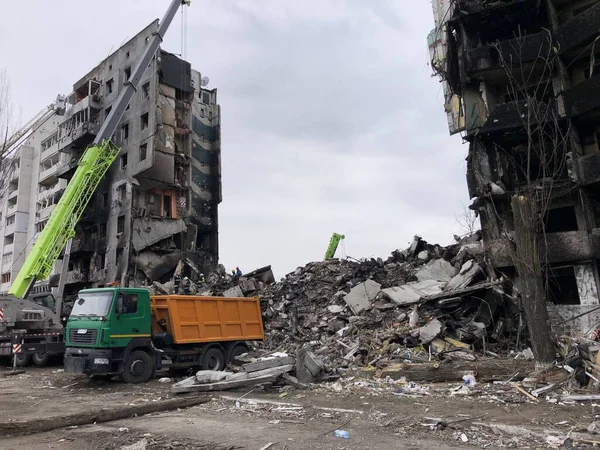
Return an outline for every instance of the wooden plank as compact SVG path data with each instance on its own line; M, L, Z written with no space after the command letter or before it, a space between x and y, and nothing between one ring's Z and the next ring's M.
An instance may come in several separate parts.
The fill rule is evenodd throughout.
M135 416L138 416L157 412L191 407L211 401L211 397L184 397L154 402L147 403L140 405L130 405L120 406L114 405L109 409L103 409L62 416L63 417L37 418L26 421L15 421L4 423L0 423L0 436L37 433L50 431L60 428L106 422L125 419Z
M462 376L468 373L474 373L478 382L501 380L506 380L516 374L515 378L522 378L535 371L535 361L531 360L494 359L474 361L445 361L433 363L399 363L390 365L381 371L381 377L391 376L394 380L405 376L408 381L423 382L433 382L462 381Z
M252 363L245 364L242 366L245 372L254 372L272 368L286 365L295 364L295 358L288 356L286 357L278 357L267 360L260 361Z

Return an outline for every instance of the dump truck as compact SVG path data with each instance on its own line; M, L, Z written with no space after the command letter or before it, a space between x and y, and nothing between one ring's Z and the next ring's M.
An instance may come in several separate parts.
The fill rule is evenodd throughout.
M264 333L259 298L214 297L187 295L163 295L151 296L149 290L142 288L100 288L80 290L67 323L66 336L66 349L64 363L65 372L92 375L120 375L127 383L144 383L154 376L157 370L176 370L192 368L200 368L208 370L221 370L237 356L248 351L247 341L264 340Z
M65 348L62 299L69 262L72 240L76 233L75 228L101 181L121 150L111 139L141 81L142 76L156 53L174 16L181 5L189 5L191 0L172 0L157 30L149 40L137 61L129 78L123 82L118 96L90 146L84 151L74 174L10 287L7 295L0 296L0 356L12 356L19 366L26 365L32 358L35 364L41 366L47 363L49 355L62 354ZM51 107L43 111L22 129L0 146L9 149L32 130L41 126L55 114L64 115L64 98L59 97ZM32 290L36 282L47 279L62 253L63 261L59 282L57 299L50 293L35 295Z

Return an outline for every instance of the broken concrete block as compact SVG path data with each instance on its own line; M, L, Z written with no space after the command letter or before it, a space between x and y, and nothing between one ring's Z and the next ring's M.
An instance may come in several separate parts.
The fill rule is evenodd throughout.
M313 353L302 348L297 351L296 366L296 375L298 380L302 383L311 383L314 379L320 375L324 368L322 361Z
M416 303L422 298L426 296L433 295L441 293L445 282L441 282L433 280L425 280L425 281L410 283L400 286L392 287L384 289L381 291L384 296L398 305L408 305Z
M429 253L425 250L418 253L417 257L422 260L427 260L429 256Z
M236 285L224 291L223 294L224 297L244 297L244 295L240 286Z
M369 279L364 282L359 284L353 288L352 288L350 292L344 296L344 300L356 316L370 307L372 302L376 297L380 290L381 286L379 283Z
M344 309L342 306L338 305L331 305L327 307L328 311L333 314L338 314L344 311Z
M448 291L451 290L460 289L468 286L473 280L482 270L481 266L477 262L470 260L463 264L458 274L449 281L444 290Z
M220 381L228 378L234 374L231 372L223 371L201 370L196 373L195 380L196 383L208 383ZM191 377L192 379L195 377Z
M440 334L442 329L442 325L440 321L435 318L428 323L424 326L418 329L420 342L423 344L428 344L433 340Z
M431 261L417 271L415 275L419 281L434 280L434 281L447 282L451 280L456 275L457 271L449 262L443 259L437 259Z

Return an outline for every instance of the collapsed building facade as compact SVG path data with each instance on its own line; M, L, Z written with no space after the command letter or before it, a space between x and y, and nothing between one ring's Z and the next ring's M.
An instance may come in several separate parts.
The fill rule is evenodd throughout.
M461 133L469 145L467 164L467 181L473 209L480 216L484 246L492 266L509 276L515 276L514 242L515 222L510 198L521 193L544 193L538 242L551 321L554 327L566 326L584 331L593 330L600 321L599 307L600 208L600 45L595 45L600 34L600 0L434 0L435 28L428 37L432 67L443 83L446 113L451 134Z
M176 267L192 279L215 268L218 262L218 206L221 201L220 139L220 108L217 102L217 89L203 89L207 81L186 61L159 48L142 77L139 88L126 110L113 138L121 152L100 184L76 228L77 233L72 243L64 294L68 296L85 287L95 287L117 282L126 286L143 286L172 277ZM64 116L54 115L41 126L16 150L10 179L15 181L15 187L3 193L4 232L2 289L5 293L38 234L42 230L85 149L93 140L131 74L132 68L158 26L157 19L73 85L73 93L67 97ZM15 226L22 235L18 240L20 248L7 247L9 240L7 233L15 233ZM62 263L58 260L49 284L56 287ZM23 191L14 206L10 203L19 189Z

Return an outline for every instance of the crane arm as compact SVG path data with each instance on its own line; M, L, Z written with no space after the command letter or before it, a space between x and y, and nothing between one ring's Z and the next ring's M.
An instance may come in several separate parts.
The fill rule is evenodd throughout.
M335 256L336 251L341 240L345 239L345 236L341 234L335 233L333 233L328 247L326 251L324 259L326 260L331 259Z
M88 204L98 185L121 150L113 144L110 139L122 118L127 106L130 102L145 71L159 47L168 28L180 5L189 5L191 0L173 0L158 27L149 41L147 46L132 71L130 79L126 81L108 116L103 123L91 146L87 148L79 162L78 167L59 202L51 214L47 223L12 284L8 293L22 299L26 297L36 281L48 277L54 264L62 252L75 234L75 227ZM63 267L61 277L64 287L64 278L67 268Z

